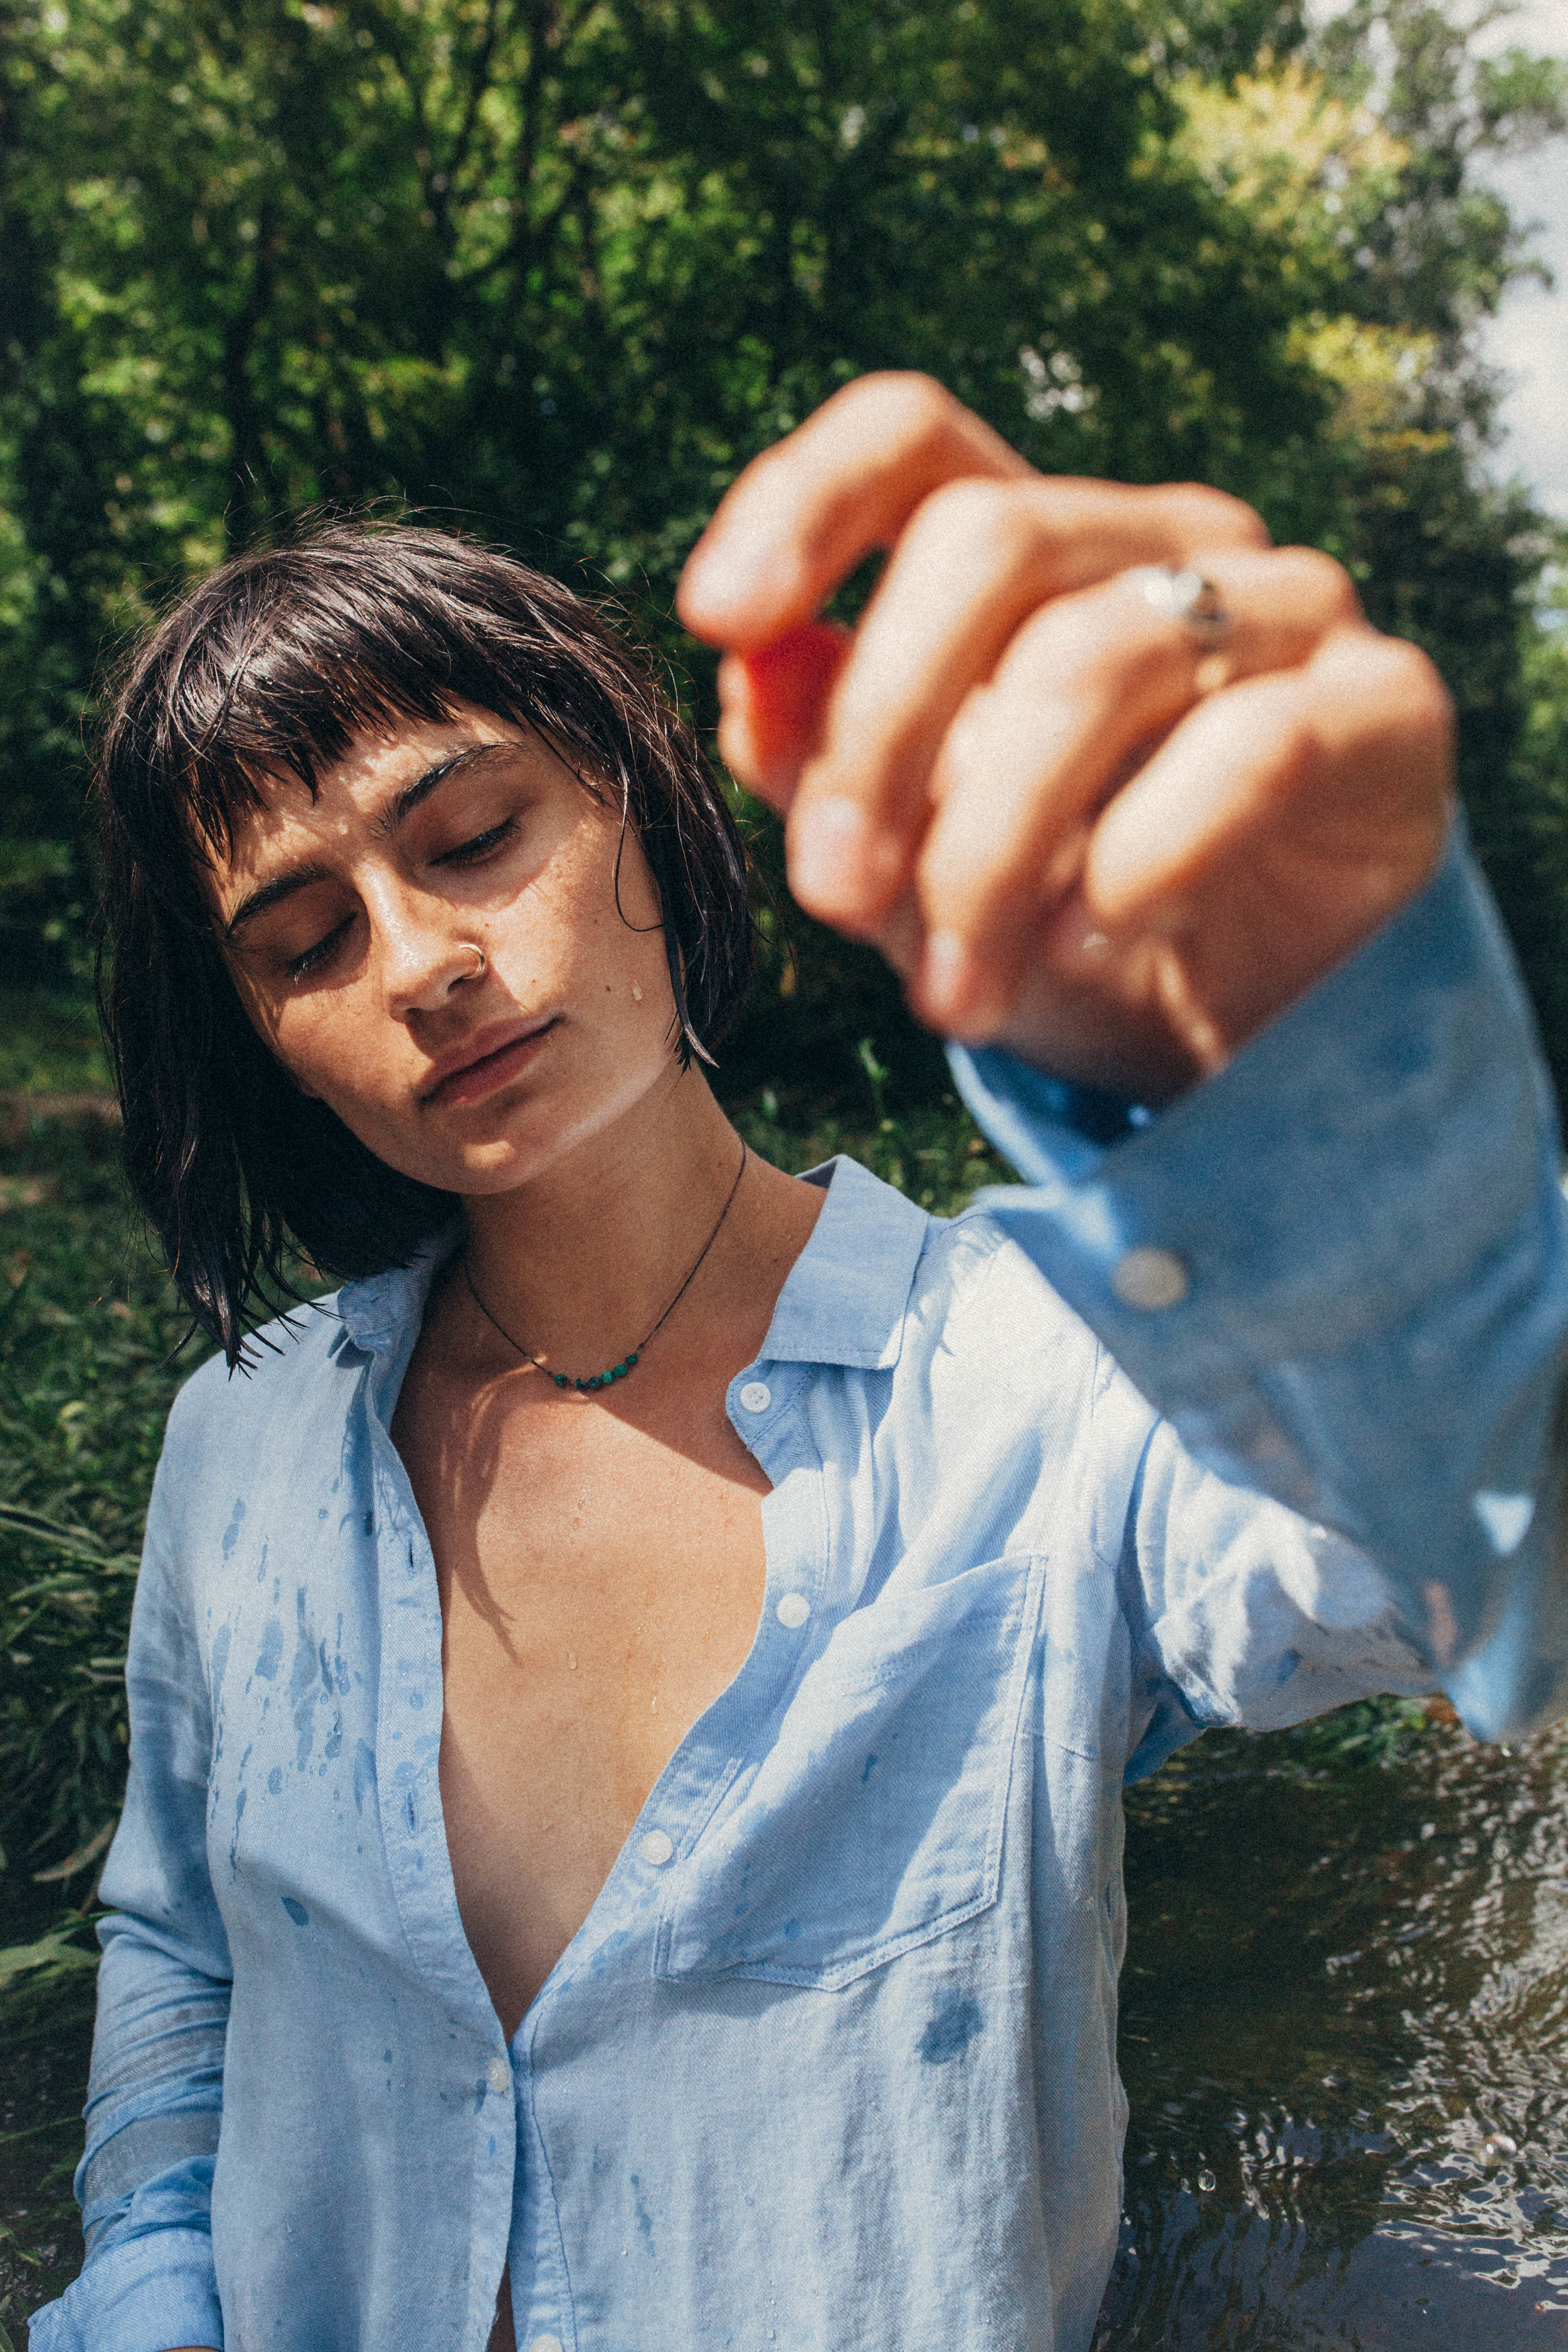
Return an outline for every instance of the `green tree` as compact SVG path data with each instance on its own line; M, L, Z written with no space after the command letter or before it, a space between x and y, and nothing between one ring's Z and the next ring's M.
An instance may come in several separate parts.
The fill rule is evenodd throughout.
M82 769L78 734L102 650L179 583L317 501L406 500L503 537L552 567L618 590L679 663L668 599L682 554L736 467L850 374L889 363L930 368L1045 467L1142 478L1201 475L1257 500L1279 533L1329 543L1355 566L1376 611L1431 643L1460 690L1471 780L1510 772L1520 716L1520 601L1533 555L1525 515L1479 488L1476 454L1490 416L1472 327L1525 261L1506 212L1475 186L1477 159L1559 124L1561 89L1531 60L1475 66L1463 30L1422 0L1363 0L1321 35L1282 0L1207 0L1176 13L1134 0L0 0L7 38L0 68L0 283L9 372L0 395L0 835L70 844ZM850 1024L897 1019L876 968L802 932L795 992L754 1033L773 1054L824 1030L843 1070ZM9 859L40 919L80 901L79 875L29 850Z

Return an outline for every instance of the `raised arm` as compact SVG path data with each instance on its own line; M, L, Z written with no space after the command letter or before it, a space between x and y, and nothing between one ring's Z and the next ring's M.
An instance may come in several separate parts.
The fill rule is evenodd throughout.
M207 1869L205 1813L212 1715L204 1664L182 1600L166 1460L154 1487L126 1668L132 1732L127 1802L101 1886L112 1912L99 1930L104 1949L87 2112L87 2147L76 2180L88 2250L85 2269L61 2299L32 2318L33 2352L205 2352L224 2343L211 2250L210 2196L221 2113L231 1969L227 1945Z
M1271 551L1256 516L1215 492L1042 480L934 385L887 377L854 384L739 479L691 560L680 606L694 628L725 646L723 751L744 779L787 813L792 886L808 910L884 948L921 1015L947 1036L970 1108L1028 1181L987 1203L1100 1337L1196 1466L1334 1530L1381 1580L1353 1601L1390 1681L1439 1681L1477 1731L1513 1730L1568 1706L1568 1649L1555 1418L1568 1311L1568 1263L1555 1119L1518 976L1453 813L1448 703L1423 655L1369 628L1342 572L1310 551ZM1173 1486L1174 1518L1141 1536L1162 1658L1185 1638L1165 1570L1182 1558L1192 1501ZM879 545L889 562L853 638L813 617L846 570ZM1346 1606L1343 1549L1319 1584L1325 1612Z

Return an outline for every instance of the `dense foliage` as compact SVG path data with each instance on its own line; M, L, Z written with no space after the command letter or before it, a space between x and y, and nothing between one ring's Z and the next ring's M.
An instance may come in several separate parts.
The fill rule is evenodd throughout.
M1047 468L1217 480L1258 502L1278 533L1328 544L1353 567L1374 614L1432 647L1461 705L1467 798L1535 986L1560 1074L1568 1076L1567 671L1561 637L1535 629L1528 601L1549 540L1521 499L1489 489L1480 467L1494 403L1474 329L1529 257L1478 167L1563 125L1561 70L1517 54L1479 63L1458 12L1421 0L1358 0L1316 32L1294 0L0 0L0 1086L99 1074L75 1009L89 963L82 739L103 654L182 583L314 502L405 502L468 522L623 602L701 713L707 672L668 617L679 562L742 462L855 372L894 363L931 369ZM32 1870L82 1852L111 1812L121 1763L117 1669L132 1552L178 1336L157 1270L136 1255L104 1155L31 1141L7 1161L0 1208L0 1640L15 1676L0 1692L0 1807ZM980 1168L879 964L764 908L766 982L723 1083L786 1160L845 1121L931 1198L951 1201ZM898 1083L858 1048L874 1035Z
M1540 864L1512 853L1539 772L1520 765L1526 591L1544 542L1526 507L1485 488L1478 467L1493 393L1474 355L1474 327L1527 261L1517 231L1477 167L1562 127L1562 70L1516 53L1478 63L1463 10L1424 0L1359 0L1314 34L1296 0L0 0L0 302L7 359L0 401L0 980L80 981L89 891L77 847L82 736L103 654L179 583L314 502L407 501L467 521L626 599L681 667L668 603L680 557L735 467L845 378L889 363L931 369L1045 467L1139 478L1202 475L1257 499L1279 535L1320 541L1352 563L1376 614L1427 641L1453 679L1465 720L1467 790L1566 1069ZM797 971L832 975L788 1012L787 1038L845 1076L875 976L809 934Z

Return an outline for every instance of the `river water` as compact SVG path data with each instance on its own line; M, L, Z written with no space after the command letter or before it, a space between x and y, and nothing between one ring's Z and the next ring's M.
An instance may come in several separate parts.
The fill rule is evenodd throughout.
M1511 1749L1475 1747L1460 1732L1432 1731L1399 1763L1314 1762L1313 1734L1260 1740L1210 1736L1131 1797L1127 1868L1133 1923L1123 1987L1121 2062L1131 2105L1122 2251L1098 2352L1256 2352L1277 2346L1385 2352L1436 2346L1499 2352L1568 2345L1568 1748L1558 1732Z
M1428 1730L1394 1762L1341 1750L1331 1729L1264 1739L1209 1736L1131 1795L1127 1832L1131 1936L1123 1985L1121 2064L1132 2105L1122 2246L1096 2352L1409 2352L1415 2347L1516 2352L1568 2345L1568 1736L1556 1732L1510 1749L1477 1748L1458 1731ZM62 2202L87 2049L79 1988L66 1989L56 2019L18 2020L0 2047L0 2319L12 2328L68 2277L80 2248Z

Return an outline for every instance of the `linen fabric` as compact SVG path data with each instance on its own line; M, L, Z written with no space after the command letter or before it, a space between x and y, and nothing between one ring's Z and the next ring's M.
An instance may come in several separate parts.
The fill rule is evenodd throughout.
M518 2343L589 2352L901 2352L927 2344L1087 2352L1118 2229L1123 2103L1115 2069L1116 1979L1123 1947L1121 1787L1209 1724L1287 1725L1364 1693L1446 1687L1479 1732L1520 1730L1568 1705L1568 1647L1549 1433L1568 1297L1556 1135L1528 1014L1494 916L1458 839L1424 896L1211 1080L1147 1122L992 1054L952 1057L965 1099L1026 1179L944 1223L841 1159L759 1356L730 1386L729 1417L765 1472L766 1598L746 1664L672 1756L587 1918L508 2047L460 1927L440 1811L441 1620L430 1548L388 1427L439 1252L275 1326L250 1377L208 1363L178 1397L154 1490L131 1645L132 1786L111 1857L81 2195L90 2252L80 2278L32 2324L34 2351L481 2352L509 2258Z

